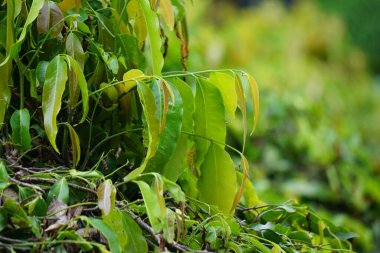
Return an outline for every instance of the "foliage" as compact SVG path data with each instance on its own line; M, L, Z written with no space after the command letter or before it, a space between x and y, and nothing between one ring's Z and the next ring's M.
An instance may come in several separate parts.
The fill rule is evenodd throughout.
M281 4L265 3L256 8L238 11L228 6L221 7L211 15L204 16L210 5L195 5L189 23L194 35L189 62L191 67L196 69L208 66L227 66L246 69L253 73L260 83L261 115L257 130L245 152L248 159L255 161L252 178L260 198L270 203L280 203L290 198L294 198L317 209L319 214L359 234L353 241L353 246L360 252L377 252L379 248L379 217L380 207L379 194L379 152L380 142L378 128L380 121L379 86L369 74L363 53L348 42L348 35L342 22L338 17L325 13L310 1L303 1L296 4L290 9L284 8ZM229 125L236 137L229 140L235 146L245 146L240 137L244 130L237 123ZM205 61L198 61L203 54L208 56Z
M204 71L193 72L181 71L162 73L169 39L165 34L175 33L181 45L181 65L184 69L188 52L186 19L184 1L156 1L141 0L119 1L78 1L8 0L0 9L0 35L0 55L1 59L0 102L1 139L0 184L1 197L0 216L0 249L7 252L110 252L187 251L280 252L351 251L350 239L356 235L334 225L316 214L305 206L288 202L278 205L266 204L259 200L249 178L249 163L242 152L226 144L227 126L238 114L243 116L243 133L240 137L246 142L248 130L254 131L258 118L258 89L255 80L248 73L236 70ZM231 153L236 153L240 159L233 161ZM248 118L248 104L253 107Z

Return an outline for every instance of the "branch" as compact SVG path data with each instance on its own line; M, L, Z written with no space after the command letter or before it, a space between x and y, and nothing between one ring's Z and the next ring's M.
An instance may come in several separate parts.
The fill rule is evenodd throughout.
M21 181L18 180L13 178L9 178L9 179L12 183L20 185L26 187L31 188L41 193L45 193L45 191L41 188L38 186L34 185Z
M153 229L138 216L132 212L131 211L127 211L130 216L139 224L139 226L153 236L154 240L158 243L156 244L160 244L160 236L155 233ZM210 253L210 251L200 250L194 250L188 247L173 241L173 243L169 243L167 242L172 248L178 250L182 252L186 252L203 253Z

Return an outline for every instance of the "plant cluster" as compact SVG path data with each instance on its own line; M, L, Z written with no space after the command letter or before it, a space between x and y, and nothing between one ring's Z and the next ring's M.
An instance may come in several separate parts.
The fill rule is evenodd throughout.
M289 202L277 205L266 204L259 200L249 179L249 163L243 153L249 129L255 129L259 113L259 97L256 82L248 73L236 70L206 71L193 72L181 71L162 73L169 40L166 34L174 32L180 44L181 67L185 69L188 55L188 39L184 1L179 0L79 1L7 0L0 8L0 122L1 126L0 167L0 250L8 252L144 252L150 251L209 252L321 252L351 251L349 239L355 235L321 218L307 207ZM227 124L233 121L238 111L243 119L242 151L226 144ZM252 101L252 121L247 120L247 98ZM237 161L230 158L232 153L237 154Z

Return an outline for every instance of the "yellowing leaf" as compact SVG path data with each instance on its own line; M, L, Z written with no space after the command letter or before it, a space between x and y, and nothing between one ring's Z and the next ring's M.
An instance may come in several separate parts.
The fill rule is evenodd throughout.
M232 211L235 209L241 198L242 197L246 187L246 181L248 177L249 173L249 164L245 156L242 155L241 158L241 164L243 168L243 172L241 178L240 186L238 191L235 196L233 204L231 211Z
M256 127L259 117L259 93L258 86L255 79L250 75L248 74L246 74L246 76L248 80L250 86L252 99L253 100L252 102L254 106L254 111L253 120L254 118L253 124L253 128L251 134L251 136L256 128Z
M127 93L137 85L137 81L132 79L137 79L141 80L141 76L142 78L144 75L144 74L141 70L137 69L132 69L125 73L123 76L124 85L123 90L124 93Z
M162 14L164 20L166 24L169 28L170 30L174 30L173 29L175 22L173 7L171 3L171 0L160 0L160 10Z
M239 107L242 114L243 122L243 142L242 153L244 153L246 143L247 135L247 118L246 105L244 89L241 81L239 76L237 75L235 75L235 87L237 98L237 102Z
M235 113L237 106L237 96L235 86L235 81L234 77L228 74L221 72L215 72L211 74L209 78L210 82L214 84L219 90L222 96L225 108L227 119L228 120L230 120L235 118Z
M56 56L49 64L47 68L46 73L45 81L42 94L42 108L44 119L44 127L48 138L51 144L55 150L59 153L59 151L56 145L56 138L58 130L57 125L56 119L61 107L62 98L66 83L67 79L67 66L65 62L61 56Z
M58 3L58 5L62 11L66 12L70 10L75 8L78 12L81 6L81 0L63 0L62 2Z
M98 199L98 205L100 209L102 212L103 216L107 216L113 209L115 204L116 193L116 189L113 185L111 180L107 178L107 180L100 184L97 191Z

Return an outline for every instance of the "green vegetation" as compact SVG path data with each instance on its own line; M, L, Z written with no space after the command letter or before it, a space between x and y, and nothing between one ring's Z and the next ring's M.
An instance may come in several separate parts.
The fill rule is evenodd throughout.
M248 136L257 127L260 138L265 134L259 124L259 93L255 79L247 72L232 69L185 72L189 38L184 1L179 0L81 1L7 0L0 8L0 141L0 251L5 252L190 252L352 252L351 240L356 234L334 224L309 208L294 201L273 202L265 195L258 197L249 176L255 181L257 173L253 172L246 154L266 151L250 142ZM276 189L266 190L276 195ZM190 58L190 67L194 64Z
M357 252L377 252L380 248L379 218L380 208L379 190L380 182L379 172L380 136L378 132L380 121L380 87L367 68L365 55L348 41L349 35L339 17L323 11L310 1L302 1L288 9L277 3L265 3L254 9L236 10L230 6L220 6L213 16L203 14L211 7L207 4L194 6L190 23L193 45L189 61L192 68L199 69L209 66L226 66L246 69L256 77L260 86L260 120L256 131L245 153L249 160L253 161L252 180L260 199L270 203L281 203L289 199L295 199L303 203L307 203L325 217L326 217L360 235L352 241ZM243 146L238 136L243 132L238 122L230 127L237 137L230 140L230 144ZM198 61L203 54L209 56L206 60ZM371 55L378 58L374 50Z

